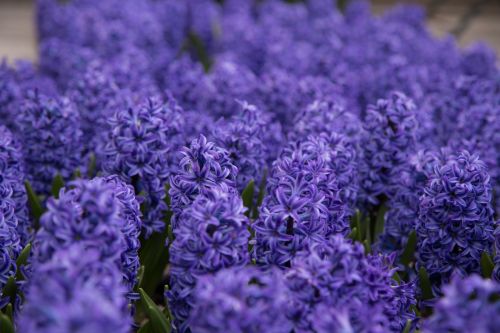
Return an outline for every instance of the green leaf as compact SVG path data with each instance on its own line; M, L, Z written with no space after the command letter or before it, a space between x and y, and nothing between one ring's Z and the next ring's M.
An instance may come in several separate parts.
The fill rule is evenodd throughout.
M358 239L359 237L359 233L357 228L355 227L353 227L351 232L348 237L353 240L355 241L360 239Z
M64 187L64 180L60 174L58 173L57 173L53 180L52 185L51 192L53 196L53 197L58 198L60 189Z
M96 172L97 167L96 158L94 153L91 153L89 156L89 162L88 166L87 173L88 178L93 178Z
M422 300L428 300L434 298L433 294L429 277L427 272L424 267L421 267L418 273L420 282L420 286L422 293Z
M0 313L0 332L3 333L15 333L14 326L8 316L2 313Z
M393 281L394 279L399 285L402 281L401 278L398 273L399 272L395 272L393 275L392 279L393 277Z
M141 247L139 251L139 256L141 264L144 266L144 272L140 287L144 289L149 295L153 295L154 292L159 285L162 279L169 260L169 252L166 246L168 238L168 245L173 241L172 228L171 230L170 220L172 215L172 211L167 211L164 218L165 226L164 231L160 233L154 233L147 239L141 237Z
M364 240L363 243L365 249L365 253L371 253L371 248L369 240Z
M404 266L408 267L408 266L414 259L414 255L416 247L417 241L417 236L415 231L412 231L409 236L407 242L406 246L403 252L400 257L400 261Z
M5 284L2 292L3 296L10 298L11 302L13 302L18 292L17 282L25 279L21 272L20 267L26 265L31 249L31 244L28 244L21 252L16 261L17 271L15 276L10 276Z
M143 265L141 265L138 271L137 276L137 286L138 286L142 285L142 281L144 276L145 268L145 266Z
M257 200L253 210L253 219L257 219L259 215L259 209L262 204L265 194L266 190L267 174L267 170L265 170L260 184L259 187L259 191L257 196Z
M142 288L139 288L139 292L141 297L141 301L144 307L146 314L149 319L151 324L152 332L157 333L171 333L171 326L167 318L161 311Z
M379 235L383 233L384 229L385 215L388 209L385 205L381 205L377 213L376 221L373 238L373 243L377 240Z
M406 324L402 333L410 333L410 329L411 329L412 322L411 320L407 320Z
M137 333L153 333L155 332L150 321L148 321L139 329Z
M489 255L486 251L484 251L481 256L481 262L480 260L481 265L481 269L483 277L487 278L491 278L493 273L494 268L494 264L493 261Z
M16 275L16 277L18 281L23 280L23 278L22 274L19 269L21 267L27 264L28 259L30 255L32 246L29 242L24 249L21 252L16 261L16 264L18 269Z
M242 197L243 203L247 210L244 214L248 217L252 211L253 202L254 196L254 188L255 190L254 182L255 181L251 180L243 191L242 193Z
M38 227L39 220L44 211L43 210L42 205L39 198L34 191L29 181L25 180L25 186L28 198L28 201L30 209L31 214L34 219L35 230L39 228Z

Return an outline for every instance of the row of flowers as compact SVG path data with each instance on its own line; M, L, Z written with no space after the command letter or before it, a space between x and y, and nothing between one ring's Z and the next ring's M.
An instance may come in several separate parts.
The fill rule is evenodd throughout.
M308 0L291 4L280 1L134 0L37 0L40 65L21 62L0 67L0 327L10 333L181 332L496 332L500 330L500 193L500 77L494 53L483 43L460 51L452 38L436 39L425 28L425 15L419 7L398 6L379 17L372 16L367 1L352 1L341 13L330 0Z

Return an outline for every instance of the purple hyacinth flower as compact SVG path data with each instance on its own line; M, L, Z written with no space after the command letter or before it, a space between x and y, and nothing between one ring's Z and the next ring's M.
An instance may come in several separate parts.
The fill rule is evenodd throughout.
M254 106L244 102L238 102L239 112L229 120L221 120L215 125L213 134L216 144L229 152L229 156L238 169L237 184L238 189L241 191L246 187L250 180L254 180L257 184L261 182L262 178L262 173L266 167L266 158L270 155L266 140L265 126L268 125L269 117Z
M455 276L448 285L443 286L443 297L439 299L435 306L433 315L424 321L422 327L422 333L455 332L459 333L476 332L494 333L500 331L500 318L498 315L500 312L500 283L482 278L477 275L473 275L466 278Z
M378 205L383 197L392 197L394 193L394 184L402 170L406 167L409 156L416 148L417 123L415 106L412 100L400 93L393 93L388 100L379 100L376 105L369 106L367 115L364 121L364 130L361 140L362 153L360 166L361 186L360 199L362 203L370 205Z
M342 332L342 328L351 328L353 332L371 332L369 328L376 332L400 332L406 323L407 319L414 319L414 314L410 306L416 303L414 296L414 289L412 284L404 284L400 285L393 280L394 269L390 269L393 260L389 257L377 256L365 256L362 244L354 244L340 236L333 236L326 242L319 244L313 244L298 254L292 263L292 268L285 273L286 284L289 290L289 304L287 310L287 316L294 323L294 327L297 332L309 332L315 328L321 332ZM373 318L360 318L360 309L367 309ZM328 315L325 319L325 310Z
M175 152L183 144L183 137L182 130L184 122L183 111L172 100L165 104L157 99L148 99L143 104L119 110L109 121L109 125L112 129L107 145L102 153L103 168L107 174L115 174L128 183L133 185L137 194L144 195L145 199L144 204L146 209L143 227L147 235L164 229L163 214L168 208L164 200L165 196L165 185L171 172L176 169Z
M214 143L210 142L201 134L197 139L193 140L188 147L184 147L181 151L181 155L178 169L170 178L170 188L169 192L171 199L172 210L174 214L173 224L175 229L175 221L182 210L192 204L199 194L205 194L210 191L217 190L224 192L236 191L236 179L238 171L237 167L232 163L228 151L215 145Z
M170 307L176 320L176 325L180 332L185 332L188 325L186 321L188 319L193 300L193 291L200 275L216 272L226 267L244 266L249 262L248 243L250 235L248 228L248 218L244 215L245 209L241 199L236 193L224 192L220 189L214 188L197 196L193 203L184 209L177 219L177 225L174 231L175 238L170 248L170 262L171 266L170 283L170 289L166 294Z
M85 247L96 249L100 254L101 258L114 262L117 268L122 274L124 282L130 292L136 283L139 265L138 256L139 243L138 238L141 225L139 205L134 196L133 188L119 180L117 176L105 178L95 178L91 180L81 180L70 183L69 187L61 189L58 199L50 198L47 203L47 211L40 219L41 228L36 235L34 243L34 258L35 262L43 263L49 261L56 251L65 249L74 244L80 244Z
M417 252L417 262L419 267L424 267L437 288L443 283L447 282L453 272L465 276L472 273L480 273L480 259L483 251L491 252L494 240L493 234L495 226L491 199L492 191L489 176L485 165L476 155L472 155L465 150L456 155L449 157L447 161L436 165L425 186L419 204L419 221L416 228L418 237Z
M54 177L59 173L66 182L81 165L81 158L82 146L79 114L75 107L66 97L48 97L35 91L28 94L21 105L20 111L17 116L17 126L20 139L23 149L24 162L27 176L36 192L47 195L50 191L52 182Z
M98 248L85 246L81 243L71 244L68 248L57 250L48 262L34 262L34 271L26 289L25 302L17 320L18 331L28 333L65 333L69 332L88 333L103 333L107 332L126 333L131 331L132 319L129 312L126 295L127 291L122 282L121 273L111 260L103 258Z
M268 182L267 194L262 205L259 218L254 225L256 233L256 256L259 263L266 265L273 264L283 267L288 265L297 252L310 243L321 243L331 235L336 234L346 235L349 229L349 223L357 193L356 156L354 148L344 136L333 133L331 135L311 136L303 142L299 141L290 145L282 151L280 158L273 165Z
M287 333L291 332L291 326L285 316L284 311L286 304L286 291L281 272L275 270L267 272L262 272L253 267L245 268L231 268L222 270L214 275L206 275L201 277L194 292L193 308L190 315L189 324L192 331L201 333L232 332L236 333L253 332Z

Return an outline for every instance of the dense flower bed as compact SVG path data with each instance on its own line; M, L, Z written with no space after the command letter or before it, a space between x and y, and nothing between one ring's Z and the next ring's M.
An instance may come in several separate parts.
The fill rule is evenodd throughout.
M451 35L437 40L425 27L425 13L417 6L397 6L378 17L372 16L368 2L320 0L287 1L275 0L36 0L40 63L0 63L0 331L11 333L145 333L188 332L273 333L500 332L500 73L494 53L485 43L459 49Z

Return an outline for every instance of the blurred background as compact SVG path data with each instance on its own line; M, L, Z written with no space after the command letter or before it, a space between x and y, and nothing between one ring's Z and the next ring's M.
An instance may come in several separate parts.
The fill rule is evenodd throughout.
M477 40L485 41L491 44L498 54L500 54L500 0L404 0L372 0L372 6L375 14L379 14L389 7L399 3L405 3L420 4L426 8L427 12L429 29L438 37L450 33L454 34L461 45L466 46ZM36 39L34 21L34 0L0 0L0 59L5 57L10 61L21 58L36 61Z

